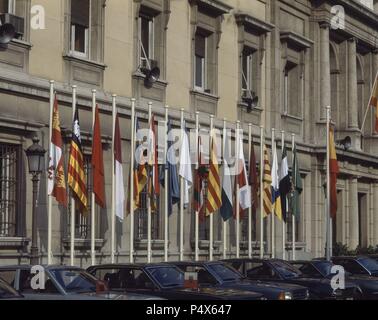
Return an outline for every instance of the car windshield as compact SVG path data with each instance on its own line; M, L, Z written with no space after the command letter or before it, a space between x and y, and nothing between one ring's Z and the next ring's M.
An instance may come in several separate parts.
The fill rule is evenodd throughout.
M378 272L378 263L377 261L370 258L362 258L358 259L359 263L363 266L368 270L371 272Z
M297 278L301 276L302 276L302 272L297 269L289 264L282 261L273 261L271 262L274 267L279 273L282 276L287 279L290 278Z
M333 266L333 265L331 262L327 261L317 261L319 262L314 262L314 265L321 274L325 277L329 276L331 274L331 270Z
M9 285L0 279L0 299L3 299L18 298L22 296L14 289Z
M241 275L230 267L226 265L222 264L209 264L209 268L217 274L222 280L223 281L237 281L241 279L242 278Z
M153 277L156 282L159 283L160 286L164 288L179 287L183 287L184 285L184 274L178 269L174 267L166 266L162 267L150 267L146 268L146 269L152 278Z
M81 293L96 292L96 287L97 279L85 271L76 269L54 269L50 271L51 276L59 283L66 293Z

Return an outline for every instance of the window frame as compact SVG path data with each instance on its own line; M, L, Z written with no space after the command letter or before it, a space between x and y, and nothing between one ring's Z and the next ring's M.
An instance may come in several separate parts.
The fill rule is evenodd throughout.
M144 66L143 62L147 59L149 60L149 63L151 63L151 60L154 60L155 54L155 18L146 14L141 13L139 14L138 23L138 58L139 64L140 66ZM147 52L143 52L142 45L143 45L142 38L142 33L143 19L149 20L148 21L148 54ZM146 54L146 57L144 57L144 54ZM148 64L147 62L146 66L147 68ZM144 50L146 49L143 46Z
M207 68L208 64L207 65L208 53L208 36L199 33L197 34L196 32L195 37L199 36L204 38L205 44L204 43L205 51L204 57L197 56L195 52L196 52L196 42L195 40L194 57L194 83L193 85L195 90L203 92L207 89L207 76L208 72ZM198 86L196 82L197 78L197 57L201 57L201 82L202 86Z
M246 91L252 92L253 90L253 74L254 70L253 65L253 58L254 52L250 52L246 55L243 51L241 64L242 64L241 68L242 72L242 83L241 87L242 91L242 97L244 93ZM246 63L246 67L247 69L245 73L244 66L244 61L245 57L247 59ZM243 87L244 82L246 84L246 88Z
M92 7L92 0L88 0L89 2L89 13L88 11L89 19L89 25L86 29L85 27L84 38L84 52L79 51L75 50L76 32L76 26L78 26L78 24L73 24L71 20L70 24L70 33L71 31L70 38L70 54L71 54L77 57L90 59L91 57L90 53L91 43L91 37L92 13L91 15ZM70 7L70 15L72 9Z

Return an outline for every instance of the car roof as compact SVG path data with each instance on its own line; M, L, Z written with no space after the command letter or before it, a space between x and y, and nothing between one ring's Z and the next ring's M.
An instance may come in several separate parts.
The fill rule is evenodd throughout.
M169 264L177 265L190 265L194 266L198 265L202 265L207 264L205 265L215 264L224 263L224 261L171 261L173 262L169 262Z
M88 267L88 269L100 268L104 269L109 268L127 268L125 267L131 268L129 267L136 268L152 267L167 266L172 266L172 265L168 263L163 262L161 263L116 263L112 264L112 263L107 264L95 265Z
M73 269L82 270L84 269L76 266L64 265L47 265L41 264L42 267L47 270L52 269L68 269L66 268ZM0 270L9 269L30 269L34 266L33 265L27 264L23 265L10 265L0 266Z
M258 258L231 258L227 259L222 259L222 261L227 262L262 262L280 261L284 261L285 260L274 258L262 258L264 259Z

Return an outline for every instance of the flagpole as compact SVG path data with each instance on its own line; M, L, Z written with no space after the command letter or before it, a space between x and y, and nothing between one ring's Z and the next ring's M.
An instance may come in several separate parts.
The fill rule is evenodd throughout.
M115 203L115 149L115 125L117 113L116 100L116 96L114 93L112 96L112 152L112 199L111 222L111 263L115 263L115 214L116 216L115 210L116 212Z
M240 258L240 225L239 227L240 219L240 214L239 193L239 185L238 178L236 178L236 202L235 204L236 208L236 258ZM237 121L236 124L236 173L236 177L239 173L239 153L244 151L240 150L239 151L240 143L240 131L239 133L240 127L240 121Z
M147 213L148 217L147 218L147 257L148 263L151 263L152 259L151 242L151 194L149 194L147 198ZM148 102L148 120L150 125L151 125L152 115L152 102ZM151 183L150 170L150 164L148 164L147 189L148 187L149 189L149 183ZM154 152L154 150L149 150L149 152ZM151 135L151 132L149 132L149 135ZM150 129L149 127L149 131L151 131ZM150 157L147 158L150 159Z
M195 261L199 261L199 213L196 209L195 214ZM198 154L199 151L199 113L200 112L196 111L195 120L196 129L195 134L196 148ZM197 153L197 162L196 167L197 171L197 175L199 174L198 170L199 168L199 164L198 162L199 156ZM198 185L197 188L199 187Z
M70 248L70 262L71 266L74 266L74 255L75 235L75 200L73 196L72 195L72 190L71 192L71 226L70 231L71 235ZM75 113L76 107L76 93L77 87L76 85L72 85L72 119L74 120Z
M252 258L252 203L251 205L248 209L248 257L251 258ZM251 159L252 145L251 146L252 140L251 142L252 129L252 125L250 122L248 125L248 161L252 160ZM250 168L250 164L249 162L249 166Z
M183 222L184 216L184 179L180 174L180 236L179 249L180 261L183 261L184 257L184 247L183 249L184 243L184 234L183 236L184 228L184 220ZM185 131L184 124L184 110L182 107L181 112L181 137L184 138L184 129ZM182 139L181 141L181 147L183 142L184 141Z
M369 109L371 107L370 104L370 99L372 95L372 93L374 89L376 82L378 78L378 69L376 75L377 76L375 76L372 88L371 89L371 93L370 93L368 105L365 112L363 120L361 127L361 133L363 133L363 130L366 120Z
M168 184L169 183L168 178L168 167L166 161L167 163L168 145L168 115L169 109L167 105L165 107L165 128L164 133L165 131L164 138L164 153L165 157L164 164L164 187L165 185L164 192L164 259L166 263L168 260L168 217L168 193L169 189Z
M48 194L47 199L48 197L48 226L47 253L47 264L51 266L52 260L52 207L52 195ZM53 116L54 100L54 80L50 80L50 108L49 129L49 153L51 149L52 131ZM49 176L47 173L47 186L49 183Z
M227 257L227 222L225 221L223 221L223 259L226 259ZM224 118L223 121L223 166L225 166L226 165L224 160L226 156L225 154L227 139L227 133L226 122L226 118ZM222 178L225 179L225 177Z
M134 195L134 183L133 179L134 165L135 138L135 131L134 133L135 125L135 103L136 101L133 97L131 100L131 140L130 163L131 168L130 173L130 223L129 256L130 263L134 263L134 200L135 202Z
M264 188L263 184L264 166L264 127L260 125L260 258L263 259L264 255L264 245L263 241L264 237L263 233L264 229L263 218L263 198Z
M286 216L284 220L282 217L282 259L285 260L286 260L286 233L285 235L286 229L286 223L285 219L287 219L287 216ZM282 130L281 133L281 149L283 153L285 142L285 131ZM287 215L287 213L287 201L285 201L286 205L285 211ZM281 165L282 167L282 164Z
M326 148L327 146L326 157L326 174L327 192L326 203L327 203L326 230L327 230L326 237L326 259L329 261L331 257L330 228L330 160L329 162L330 156L330 143L329 139L330 133L329 135L330 129L330 116L331 108L332 107L328 106L326 107L327 123L326 128L327 132L326 133L327 138Z
M296 241L295 237L296 229L295 231L296 227L295 220L296 218L293 212L291 213L292 215L292 260L296 260ZM295 139L295 135L296 134L292 133L292 152L294 158ZM293 174L295 174L294 172Z
M212 261L213 259L213 232L214 232L213 228L214 212L211 212L209 217L210 221L209 244L209 260ZM213 129L214 115L210 115L210 150L210 157L212 156L214 143L215 143L213 139Z
M271 250L272 250L271 254L272 258L275 258L275 213L276 215L275 210L273 210L271 216ZM272 144L272 154L273 158L276 151L275 140L275 128L272 128L272 138L271 136Z
M95 249L95 226L96 228L95 219L95 195L94 190L92 187L91 200L91 261L92 265L95 265L95 254L96 256ZM95 118L96 98L96 89L92 89L92 134L93 136L95 122Z

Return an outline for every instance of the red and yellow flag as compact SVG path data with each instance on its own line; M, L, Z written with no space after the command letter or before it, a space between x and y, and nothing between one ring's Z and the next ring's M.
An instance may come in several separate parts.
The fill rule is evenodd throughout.
M337 191L336 187L337 181L337 176L339 172L339 170L336 152L334 140L334 133L332 129L331 128L329 133L330 155L329 163L330 167L330 212L332 219L336 218L337 206Z
M369 103L371 107L375 108L375 130L378 134L378 73L374 83L372 93L370 100L370 103Z
M264 154L263 183L263 216L266 217L270 214L272 213L272 199L271 186L272 182L271 169L270 165L268 152L266 147L264 144L263 152L264 150Z

